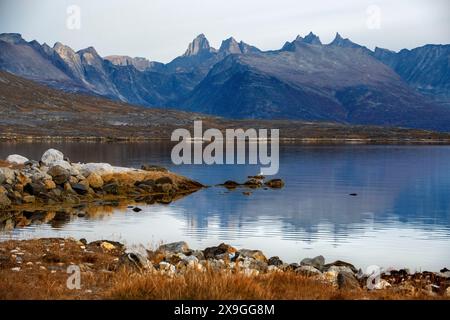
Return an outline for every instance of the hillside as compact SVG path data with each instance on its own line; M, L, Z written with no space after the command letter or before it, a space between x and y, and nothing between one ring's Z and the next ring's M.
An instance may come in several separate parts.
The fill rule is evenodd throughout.
M211 127L223 130L227 128L275 128L280 129L281 138L298 139L313 139L317 142L324 141L356 139L368 139L374 142L423 141L435 140L450 141L450 134L435 133L426 131L365 126L352 126L341 124L321 122L252 120L243 120L237 121L193 113L162 109L147 109L112 101L107 99L85 95L66 93L5 72L0 72L0 139L51 139L60 138L81 139L98 138L121 139L169 139L173 130L177 128L186 128L192 130L194 120L203 120L205 128Z

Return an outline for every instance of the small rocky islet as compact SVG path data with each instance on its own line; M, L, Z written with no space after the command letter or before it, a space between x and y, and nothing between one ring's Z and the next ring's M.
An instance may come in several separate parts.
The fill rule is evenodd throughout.
M40 161L30 160L20 155L11 155L4 161L0 162L0 211L5 212L11 210L23 208L45 208L53 206L74 206L89 203L121 199L130 199L140 202L152 203L156 202L169 203L176 198L196 191L204 187L201 183L170 172L164 168L152 165L144 165L139 169L113 166L107 163L72 163L69 159L65 158L63 153L54 149L49 149L42 156Z

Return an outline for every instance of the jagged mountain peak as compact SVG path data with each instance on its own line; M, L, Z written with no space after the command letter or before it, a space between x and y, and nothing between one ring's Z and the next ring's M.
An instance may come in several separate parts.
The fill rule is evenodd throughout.
M100 57L95 48L91 46L89 47L88 47L84 49L82 49L77 52L79 55L90 54L95 57Z
M4 33L0 34L0 40L12 44L16 44L25 43L27 42L23 39L21 34L19 33Z
M333 46L346 47L360 48L361 46L353 42L349 39L348 38L344 38L337 32L335 37L334 39L329 45Z
M202 33L197 36L189 45L187 50L186 51L183 56L193 56L204 53L210 53L216 51L210 46L209 42L204 34Z
M304 44L305 43L316 45L320 45L322 44L319 37L312 32L310 32L303 40Z
M232 37L229 38L223 41L220 47L219 52L224 52L228 54L238 54L242 53L241 49L238 42Z

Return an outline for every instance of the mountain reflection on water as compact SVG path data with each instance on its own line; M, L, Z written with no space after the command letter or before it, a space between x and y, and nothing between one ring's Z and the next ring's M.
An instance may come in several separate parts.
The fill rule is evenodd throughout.
M297 262L303 257L321 254L328 260L340 259L349 261L360 267L376 264L385 267L404 267L435 270L450 265L450 146L309 146L288 144L280 146L280 176L287 184L283 190L252 190L248 197L239 189L229 191L221 187L208 188L167 205L139 206L145 210L137 214L125 205L90 209L83 212L60 213L40 213L43 218L24 222L11 229L11 221L0 234L0 239L52 236L71 236L91 240L111 238L131 244L155 245L160 242L185 240L195 249L226 242L238 247L261 249L268 255L277 255L289 262ZM170 160L170 145L163 143L109 144L86 143L22 144L0 144L0 158L5 158L8 154L17 153L36 159L49 147L60 149L73 161L95 161L137 167L144 163L159 164L206 184L213 185L229 180L244 181L248 175L259 173L259 167L246 165L222 166L191 165L173 166Z

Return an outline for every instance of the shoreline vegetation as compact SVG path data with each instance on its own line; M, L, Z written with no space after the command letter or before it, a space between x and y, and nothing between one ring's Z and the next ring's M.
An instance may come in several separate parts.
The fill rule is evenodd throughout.
M369 276L351 264L343 261L325 263L325 257L306 258L297 263L286 263L277 257L266 257L261 250L237 249L225 243L200 250L192 250L185 241L163 244L152 249L137 247L128 248L120 242L104 240L88 242L84 239L43 238L27 240L12 240L0 242L0 299L162 299L166 300L229 299L272 299L276 300L291 299L431 299L450 299L450 270L444 269L439 272L424 272L412 273L407 269L387 271L381 274L379 281L370 282ZM79 272L79 286L70 278L74 271ZM368 288L368 283L374 284Z

